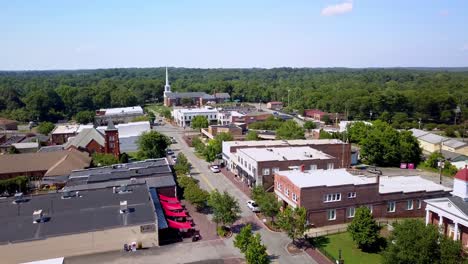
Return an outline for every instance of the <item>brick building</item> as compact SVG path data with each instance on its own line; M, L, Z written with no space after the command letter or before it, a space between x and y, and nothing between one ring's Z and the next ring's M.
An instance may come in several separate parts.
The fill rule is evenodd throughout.
M283 103L278 101L271 101L273 102L268 102L267 104L267 108L273 110L281 110L283 107Z
M230 170L234 170L238 163L236 154L238 150L250 148L270 148L293 147L310 147L314 149L325 153L339 160L337 164L336 162L334 168L346 168L350 167L351 157L351 145L340 140L336 139L328 139L306 140L298 139L300 140L275 140L253 141L231 141L222 143L222 157L226 166Z
M265 112L252 112L248 113L243 116L233 116L232 118L232 122L235 123L245 123L248 128L249 123L250 124L256 122L264 121L273 116L271 113Z
M332 169L339 166L339 160L327 154L309 147L282 147L277 148L247 148L238 150L236 154L237 158L236 167L232 170L249 186L263 186L266 190L273 186L274 174L279 171L291 169L298 169L302 166L308 169L314 170L319 169Z
M238 126L233 124L228 124L230 125L211 125L206 129L201 129L201 134L211 139L215 137L217 134L222 133L227 133L231 134L234 138L235 139L242 138L243 136L243 130L242 128Z
M468 168L465 168L461 170L455 175L452 196L433 199L425 200L426 206L426 224L432 224L438 226L440 231L447 236L455 240L460 240L464 249L468 248Z
M307 219L311 226L322 226L340 224L350 222L354 216L356 208L363 206L368 207L375 218L390 218L423 217L425 213L425 199L432 198L438 198L448 196L451 189L422 178L418 176L382 176L372 177L353 175L344 169L337 169L333 170L303 170L281 171L277 172L274 177L274 192L282 202L284 206L303 207L307 210Z

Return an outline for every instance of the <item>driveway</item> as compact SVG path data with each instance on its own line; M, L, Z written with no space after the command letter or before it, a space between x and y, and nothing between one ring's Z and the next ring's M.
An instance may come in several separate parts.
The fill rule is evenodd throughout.
M285 246L292 241L283 233L278 233L267 230L251 211L247 208L246 203L250 198L241 191L230 181L226 177L220 173L214 173L209 170L209 163L195 156L193 148L188 147L186 143L181 139L184 135L184 129L167 124L163 126L156 126L154 129L164 134L176 138L177 144L171 145L171 149L184 153L191 164L194 172L193 177L200 181L201 188L210 191L216 189L221 192L226 191L238 199L242 211L241 215L242 219L238 223L255 222L258 229L255 231L261 234L263 242L266 246L269 254L275 258L274 262L281 263L317 263L308 254L304 253L295 255L291 255L285 250Z

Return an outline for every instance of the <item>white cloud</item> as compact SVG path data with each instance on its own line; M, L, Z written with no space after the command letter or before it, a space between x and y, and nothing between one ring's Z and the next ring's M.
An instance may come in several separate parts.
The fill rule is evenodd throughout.
M351 12L353 8L353 2L351 1L347 1L339 4L331 5L330 5L322 9L321 14L321 15L326 16L330 16L339 15Z

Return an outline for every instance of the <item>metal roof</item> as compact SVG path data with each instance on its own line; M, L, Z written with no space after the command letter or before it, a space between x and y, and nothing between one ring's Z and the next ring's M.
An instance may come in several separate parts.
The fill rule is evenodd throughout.
M148 192L147 186L142 184L130 187L132 191L123 195L113 192L112 188L84 191L79 192L80 197L75 197L68 199L62 199L62 193L31 196L28 201L18 204L13 203L13 199L0 200L0 224L2 227L0 230L0 243L11 243L42 239L50 237L74 234L119 227L156 223L156 218L154 212L152 201ZM33 211L41 209L49 220L43 223L34 224L32 217ZM134 209L131 213L125 214L120 214L120 201L126 200L130 209Z

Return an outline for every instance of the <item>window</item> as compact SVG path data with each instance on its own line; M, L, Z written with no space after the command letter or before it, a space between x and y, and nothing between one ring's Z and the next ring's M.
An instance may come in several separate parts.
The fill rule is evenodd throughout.
M237 160L238 158L238 162L240 162L240 157L238 155Z
M353 218L355 215L355 207L350 207L348 208L347 209L347 217L349 218Z
M114 143L111 143L109 144L110 148L114 148Z
M270 169L269 168L265 168L262 170L262 174L265 175L270 175Z
M292 200L296 202L297 202L297 195L294 193L292 193Z
M422 202L419 198L417 201L417 209L421 209L422 206Z
M310 164L310 170L317 170L317 165L316 164L312 164L311 166Z
M251 164L248 164L248 168L251 172Z
M284 193L287 194L285 195L289 197L289 189L287 188L285 188Z
M277 167L273 168L272 169L272 173L275 173L279 171L279 168Z
M277 188L278 190L282 190L282 185L279 181L277 184Z
M413 210L413 200L407 200L407 204L406 209L409 210Z
M333 194L328 194L324 196L324 202L333 202L340 201L341 199L341 193L337 193Z
M328 163L327 165L327 169L330 170L330 169L334 169L334 163Z
M396 203L393 201L389 202L388 203L387 208L387 212L395 212L396 207Z
M348 194L348 198L351 199L352 198L356 198L356 192L349 192Z
M366 205L366 206L370 211L371 215L373 212L373 206L371 205Z
M329 221L337 219L336 218L336 209L329 209L331 210L327 210L327 218Z

